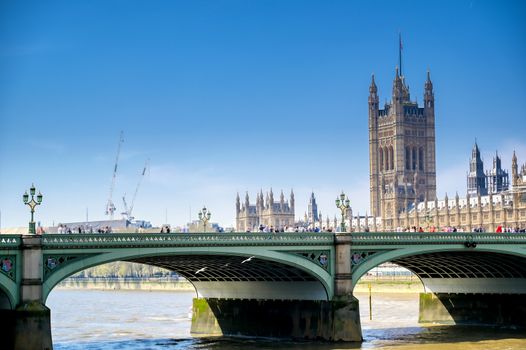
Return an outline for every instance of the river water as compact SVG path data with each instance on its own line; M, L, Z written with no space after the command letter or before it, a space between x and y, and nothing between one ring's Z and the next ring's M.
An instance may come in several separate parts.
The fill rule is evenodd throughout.
M455 350L479 350L484 349L521 350L526 349L526 331L520 330L495 328L491 327L422 325L417 323L418 313L418 294L373 294L372 302L373 312L373 321L369 320L368 295L359 294L364 342L360 344L309 342L299 342L271 340L208 338L191 338L190 333L190 313L194 292L105 291L87 290L54 290L48 298L47 305L51 308L52 334L55 349L102 349L107 350L150 349L155 350L178 349L220 350L233 349L305 349L310 350L353 349L430 350L442 349Z

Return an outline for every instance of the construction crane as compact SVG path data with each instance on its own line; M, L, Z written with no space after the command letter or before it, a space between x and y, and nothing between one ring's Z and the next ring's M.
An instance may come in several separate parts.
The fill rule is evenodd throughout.
M119 157L122 143L124 142L123 133L123 131L121 131L119 139L117 152L111 184L110 189L108 201L106 207L105 215L109 215L110 220L113 220L113 215L116 209L116 208L112 200L112 197L115 185Z
M134 206L135 200L137 196L137 194L145 175L147 170L149 167L149 160L148 158L145 162L142 172L142 173L137 184L131 203L130 207L128 209L127 203L125 198L126 194L125 193L122 198L125 211L121 214L130 221L134 219L133 215L132 217L132 213Z

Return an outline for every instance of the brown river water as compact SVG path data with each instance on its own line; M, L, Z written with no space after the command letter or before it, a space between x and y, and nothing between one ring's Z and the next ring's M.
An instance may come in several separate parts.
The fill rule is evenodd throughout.
M359 294L364 342L360 344L286 341L269 339L229 338L192 338L190 334L190 322L189 314L195 292L108 291L86 290L53 290L46 304L51 308L52 334L55 349L102 349L107 350L150 349L154 350L169 349L188 349L215 350L238 349L306 349L310 350L351 349L430 350L442 349L455 350L479 350L483 349L526 350L526 331L522 329L470 326L446 326L418 324L418 294L372 294L373 321L369 320L368 294Z

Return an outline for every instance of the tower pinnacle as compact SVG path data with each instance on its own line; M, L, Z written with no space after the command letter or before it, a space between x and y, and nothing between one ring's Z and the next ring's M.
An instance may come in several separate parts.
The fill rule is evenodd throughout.
M377 87L375 83L375 77L374 72L372 75L371 82L369 90L370 90L370 94L376 94L377 92Z

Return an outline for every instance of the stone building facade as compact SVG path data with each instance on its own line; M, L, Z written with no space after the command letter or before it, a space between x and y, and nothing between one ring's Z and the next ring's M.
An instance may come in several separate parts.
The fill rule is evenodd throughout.
M435 133L435 119L433 86L428 72L424 88L424 98L422 107L415 101L411 101L409 89L397 68L393 84L391 102L385 104L384 108L380 110L378 91L373 76L369 91L369 143L370 165L370 195L371 215L377 217L393 216L408 206L408 203L419 203L436 197Z
M444 199L424 202L420 203L414 207L410 207L394 216L369 219L368 225L372 230L395 231L401 228L416 227L421 227L426 231L430 229L441 230L445 227L454 227L458 230L465 231L472 231L479 228L487 232L495 232L498 226L503 228L520 229L526 229L526 163L519 168L517 162L517 158L514 152L512 160L512 183L510 189L496 194L490 192L484 196L480 195L472 196L468 194L463 199L456 195L451 199L446 195Z
M295 208L295 203L294 194L291 189L290 200L286 201L282 190L278 201L275 201L272 189L264 197L262 191L256 195L256 204L250 204L248 192L246 193L243 205L238 194L236 198L236 230L239 232L253 231L257 229L259 225L263 225L277 229L287 226L294 226L295 218L294 212Z

